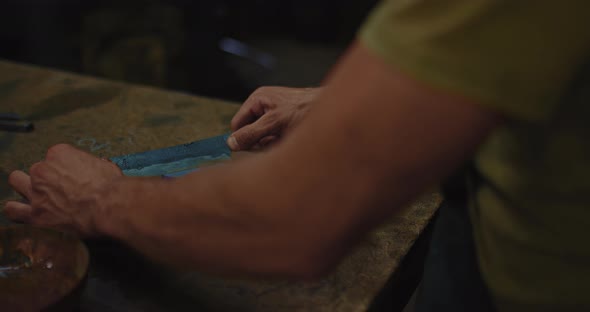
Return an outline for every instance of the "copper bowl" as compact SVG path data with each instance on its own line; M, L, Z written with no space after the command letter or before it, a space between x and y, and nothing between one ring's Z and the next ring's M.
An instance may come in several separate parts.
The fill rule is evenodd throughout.
M29 226L20 225L14 226L0 227L0 311L35 311L47 308L59 302L76 288L85 277L88 269L89 257L88 251L84 244L75 236L54 230Z

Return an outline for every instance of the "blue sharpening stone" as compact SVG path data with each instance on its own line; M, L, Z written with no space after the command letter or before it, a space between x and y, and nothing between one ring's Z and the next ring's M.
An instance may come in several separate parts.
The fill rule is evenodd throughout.
M231 152L226 142L230 134L225 134L181 145L111 158L110 160L119 166L125 175L130 176L151 176L178 177L197 170L200 164L216 160L231 159Z

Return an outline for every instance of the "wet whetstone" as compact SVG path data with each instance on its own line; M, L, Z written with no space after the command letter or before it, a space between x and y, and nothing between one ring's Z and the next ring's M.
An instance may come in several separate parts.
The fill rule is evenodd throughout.
M33 133L0 134L0 179L13 169L25 169L35 162L43 159L47 148L58 143L68 143L102 157L111 157L182 144L228 132L229 121L238 108L235 103L113 82L33 67L0 62L0 112L14 112L37 119ZM139 259L125 255L124 249L102 245L98 247L91 243L90 250L94 260L80 307L102 307L110 311L158 311L198 309L232 311L366 311L371 302L431 219L441 200L439 193L431 193L424 196L401 214L374 231L346 257L331 276L316 282L306 283L252 281L239 281L214 278L195 273L172 273L168 270L153 269L151 265L137 265ZM1 206L12 196L0 198ZM11 193L7 190L2 190L3 197ZM159 280L150 284L146 278Z

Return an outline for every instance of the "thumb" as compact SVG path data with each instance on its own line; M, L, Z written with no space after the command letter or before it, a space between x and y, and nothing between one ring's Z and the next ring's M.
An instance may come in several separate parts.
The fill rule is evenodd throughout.
M280 125L275 114L265 114L260 119L253 123L245 126L236 131L229 137L227 142L230 148L235 151L244 150L248 150L260 141L261 139L278 132Z

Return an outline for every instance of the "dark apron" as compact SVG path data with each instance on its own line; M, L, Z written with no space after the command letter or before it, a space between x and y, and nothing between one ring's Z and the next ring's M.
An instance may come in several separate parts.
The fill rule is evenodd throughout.
M475 311L479 312L494 311L492 300L479 270L468 209L468 190L465 172L469 173L471 186L476 176L472 174L472 170L464 170L462 174L448 180L442 188L446 198L439 210L435 224L428 254L425 263L422 281L417 294L415 312L446 311Z

